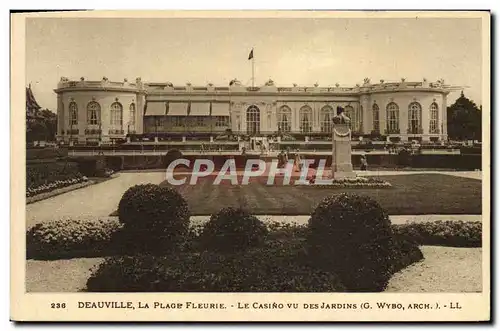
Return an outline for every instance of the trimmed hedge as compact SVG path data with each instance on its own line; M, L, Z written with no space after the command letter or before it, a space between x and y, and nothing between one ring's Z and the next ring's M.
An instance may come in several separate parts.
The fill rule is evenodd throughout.
M63 158L68 156L68 149L66 148L54 148L47 147L43 148L27 148L26 151L26 160L52 159Z
M261 244L267 232L266 226L256 217L241 209L230 208L222 208L218 213L212 215L209 220L204 226L201 238L206 249L212 249L218 251L239 251L248 249L248 248L257 246Z
M344 292L344 288L335 274L315 269L308 263L299 240L286 240L241 252L224 254L208 251L199 253L193 252L178 254L173 254L163 257L140 256L111 258L106 260L92 275L88 280L86 291L91 292Z
M471 222L463 221L455 221L449 220L447 221L441 221L401 224L393 225L393 231L398 234L420 245L434 245L460 247L482 247L482 222L478 221Z
M121 242L120 236L123 225L115 218L100 220L75 220L67 219L38 224L27 230L27 257L31 259L48 259L71 258L91 256L106 256L115 254L133 254L133 247L127 247L127 242ZM446 221L436 221L434 222L397 224L391 226L394 235L419 245L435 245L457 247L481 247L482 227L482 222ZM273 241L282 241L292 237L305 239L308 233L307 226L295 224L278 222L265 223L268 230L267 241L270 246ZM204 224L191 224L189 235L185 239L193 244L184 246L195 249L202 233ZM96 243L89 247L89 242ZM444 225L453 222L454 224Z
M123 195L118 207L118 213L120 222L124 224L123 235L122 240L142 251L160 253L184 240L188 231L190 214L186 200L174 189L169 187L162 187L152 184L147 184L143 185L136 185L128 189Z
M28 229L26 236L27 259L54 259L80 257L94 257L112 254L116 251L113 242L114 236L122 226L116 219L80 220L67 219L43 223L39 223Z

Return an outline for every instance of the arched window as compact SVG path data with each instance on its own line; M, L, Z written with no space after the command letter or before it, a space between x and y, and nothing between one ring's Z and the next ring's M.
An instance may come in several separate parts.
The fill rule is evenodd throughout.
M135 120L136 112L135 103L131 103L129 107L130 125L135 125Z
M439 133L439 128L438 124L439 116L439 109L437 103L433 102L430 106L429 111L430 109L430 132L431 134L435 134Z
M300 123L300 131L303 133L308 133L312 131L311 123L312 115L312 109L308 106L304 106L300 109L299 113Z
M70 126L77 125L78 125L78 108L76 103L74 102L70 102L69 107L69 114Z
M87 116L88 124L92 125L96 125L99 124L100 120L100 116L101 108L99 104L99 103L92 101L88 103L87 108Z
M110 125L116 129L120 129L122 128L123 118L123 106L118 102L113 102L115 103L111 104L110 111Z
M260 109L253 105L248 108L246 113L247 127L247 133L250 134L259 134L260 132Z
M422 133L421 126L421 122L422 110L421 105L417 102L412 102L408 107L408 133L415 134L417 134Z
M291 130L291 122L292 114L291 110L288 106L284 105L285 106L281 106L278 112L278 129L282 132L290 132Z
M320 116L320 122L321 132L328 133L332 132L332 119L334 115L333 114L333 108L329 106L325 106L321 109Z
M372 107L373 117L373 131L378 134L380 133L380 116L379 107L375 102Z
M387 117L386 115L387 121L387 133L390 134L400 133L399 130L399 108L397 104L393 102L392 102L387 105L386 109Z

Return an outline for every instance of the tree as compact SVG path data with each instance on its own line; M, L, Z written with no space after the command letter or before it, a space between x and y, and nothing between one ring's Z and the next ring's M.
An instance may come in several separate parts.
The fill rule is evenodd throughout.
M49 110L45 109L43 110L37 111L35 118L27 122L27 129L26 136L27 142L42 141L54 141L57 132L57 115Z
M482 118L481 109L471 100L465 97L463 91L460 96L451 106L447 108L447 117L448 135L450 139L457 140L481 140L482 132Z

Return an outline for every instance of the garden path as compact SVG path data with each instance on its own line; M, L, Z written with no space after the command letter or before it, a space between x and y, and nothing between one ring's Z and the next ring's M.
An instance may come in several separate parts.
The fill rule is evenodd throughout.
M90 186L27 205L26 210L26 219L28 227L35 224L52 220L66 218L86 218L105 217L115 211L124 192L130 187L137 184L144 184L149 183L158 184L165 180L165 176L164 172L151 172L149 173L120 173L118 177Z

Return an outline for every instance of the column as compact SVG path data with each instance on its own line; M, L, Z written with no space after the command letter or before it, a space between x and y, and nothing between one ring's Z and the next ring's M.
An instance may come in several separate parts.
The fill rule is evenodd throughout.
M144 114L145 98L143 94L138 93L137 95L136 93L136 120L135 129L137 134L143 134L144 132Z
M80 99L76 99L75 102L77 102L78 112L78 125L75 126L74 129L78 129L78 135L73 135L73 137L78 139L78 141L85 142L86 142L86 139L85 130L87 127L87 107L88 103L92 101L91 97L85 96L84 97ZM69 122L67 125L69 126Z
M363 96L361 99L362 112L361 117L362 117L363 133L366 134L370 134L373 129L373 121L371 120L369 115L372 114L371 108L369 102L370 100L368 96Z
M422 113L421 117L422 121L422 125L423 133L424 135L422 139L427 141L431 139L429 139L430 119L430 105L431 105L433 101L429 103L421 104L422 109Z
M406 100L406 102L402 103L398 103L399 111L399 124L401 140L408 140L408 124L409 104L415 101L411 100Z
M300 131L299 126L299 113L300 105L299 103L295 103L293 104L292 113L292 126L291 130L294 132L296 132Z
M314 103L313 114L312 132L320 132L320 117L321 109L323 108L323 104L321 103Z
M441 115L439 119L438 118L438 123L442 123L442 128L440 128L442 136L443 136L443 140L447 140L448 139L447 134L447 95L445 94L444 93L442 98L443 100L441 108L442 117Z
M379 121L380 133L384 136L387 128L387 104L390 102L386 101L384 102L377 103L377 104L379 107Z
M67 131L65 118L64 113L64 106L61 93L60 95L59 93L57 96L57 113L58 117L57 124L57 135L62 135L62 131L64 130L64 136L66 136L66 131Z

